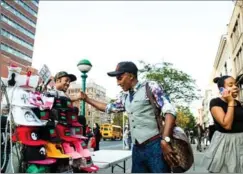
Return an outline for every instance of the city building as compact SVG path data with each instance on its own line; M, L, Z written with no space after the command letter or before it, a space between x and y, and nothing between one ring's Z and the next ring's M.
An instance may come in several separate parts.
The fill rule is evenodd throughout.
M35 34L36 29L39 0L26 1L22 0L1 0L0 12L1 16L0 26L1 34L0 38L1 42L0 49L1 50L0 57L0 77L7 77L8 69L7 71L7 66L12 65L10 64L21 67L24 72L28 71L32 64L33 48L34 48ZM36 73L36 69L30 69Z
M229 40L231 48L231 52L234 66L233 74L234 72L234 77L238 77L239 75L243 74L243 1L239 0L237 1L235 1L235 5L228 27ZM241 85L240 94L239 98L242 102L243 98L243 85Z
M229 23L227 26L227 33L221 37L219 45L215 59L212 72L209 79L209 84L205 92L202 105L203 111L203 116L208 123L211 119L211 115L209 109L209 103L211 99L219 96L219 92L217 86L213 81L214 78L219 76L228 75L232 76L236 78L243 74L243 17L243 1L237 0L239 1L235 1L235 6ZM240 88L240 94L238 99L242 102L243 100L243 79Z
M211 99L215 97L213 94L212 90L210 89L209 89L205 91L204 100L203 98L202 107L202 111L200 112L202 117L201 119L201 123L202 122L204 127L208 127L210 122L211 119L212 121L212 116L209 109Z
M111 121L111 115L107 114L96 109L90 105L88 104L85 105L86 115L85 113L86 118L86 122L89 126L93 127L93 124L96 123L101 124L106 123ZM109 102L111 100L107 97L106 96L106 89L103 87L97 84L91 80L91 81L87 83L86 90L87 95L91 98L105 103ZM71 83L67 93L70 96L75 96L81 89L81 85L76 83ZM80 101L77 101L72 104L80 109Z
M215 74L215 78L217 76L229 75L233 75L233 63L231 55L231 51L229 43L229 39L227 34L223 35L222 34L220 41L216 56L214 63Z

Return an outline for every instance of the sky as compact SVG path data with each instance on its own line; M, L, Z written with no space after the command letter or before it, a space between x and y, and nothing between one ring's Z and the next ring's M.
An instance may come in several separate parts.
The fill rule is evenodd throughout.
M49 67L53 75L59 71L65 71L75 74L78 78L77 83L81 83L80 74L76 64L82 59L89 59L93 66L88 75L88 81L92 81L106 88L107 97L114 98L121 88L117 86L115 78L111 78L107 76L107 72L115 70L117 63L121 61L133 61L139 66L138 61L142 60L149 63L158 63L164 61L173 63L174 67L179 69L191 75L196 81L199 88L204 92L209 82L209 77L212 70L221 35L225 34L233 11L234 3L230 1L142 1L69 1L40 1L39 8L33 58L33 67L40 69L44 63ZM193 107L197 108L200 102L198 101L193 103Z

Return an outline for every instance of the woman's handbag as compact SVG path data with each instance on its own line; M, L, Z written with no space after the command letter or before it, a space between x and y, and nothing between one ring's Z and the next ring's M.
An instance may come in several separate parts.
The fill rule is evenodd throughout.
M96 141L95 137L91 137L90 140L90 147L94 149L95 149L96 145Z
M178 172L185 172L190 169L192 165L194 162L194 158L192 149L187 136L186 135L183 129L177 126L175 126L173 130L173 135L171 138L171 145L173 150L176 154L179 162L177 166L170 166L172 172L180 173ZM152 104L156 118L158 128L162 136L163 129L163 125L162 122L163 122L161 114L161 110L158 106L156 100L155 100L151 90L147 82L146 85L146 92L151 104Z

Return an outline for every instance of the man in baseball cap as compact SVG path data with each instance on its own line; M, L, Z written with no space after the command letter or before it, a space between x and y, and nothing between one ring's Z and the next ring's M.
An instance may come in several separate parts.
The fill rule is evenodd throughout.
M108 76L112 77L116 77L117 79L117 84L125 91L127 91L131 89L135 86L138 81L137 82L137 77L138 69L136 65L132 62L129 61L119 62L118 64L115 71L111 72L107 72Z
M72 74L68 74L67 72L63 71L59 72L55 75L54 79L56 88L56 89L61 91L66 92L70 84L70 82L76 81L77 80L76 76Z
M178 166L178 160L174 154L173 150L170 143L173 128L175 124L176 114L176 110L166 97L162 87L156 81L148 81L142 82L137 79L138 68L134 63L129 61L119 62L115 71L106 73L112 77L116 77L117 83L123 90L115 101L107 104L90 98L84 93L81 93L82 95L81 99L92 106L101 111L108 113L126 112L128 114L131 134L131 139L133 144L132 157L132 173L171 173L170 168L167 164L171 164L174 166ZM147 93L148 89L152 93L153 97L161 111L161 116L163 116L165 120L164 129L163 133L160 132L157 126L156 116L152 105L148 97Z
M55 83L55 87L54 91L48 91L52 94L55 95L55 91L57 92L59 97L63 96L66 97L70 98L72 102L75 101L80 100L80 96L81 94L76 95L78 96L73 96L71 97L66 94L67 91L70 85L70 83L77 80L76 76L72 74L70 74L64 71L61 71L57 73L54 78Z

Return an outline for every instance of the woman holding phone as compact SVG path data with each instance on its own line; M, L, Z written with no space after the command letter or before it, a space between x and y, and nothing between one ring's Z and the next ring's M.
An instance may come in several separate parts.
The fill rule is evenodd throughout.
M205 153L204 162L209 172L214 173L222 173L220 172L229 173L243 173L243 108L238 100L236 100L239 90L237 86L236 81L233 77L229 76L222 76L214 79L214 81L217 85L220 91L221 96L210 101L210 111L213 117L215 124L215 132L212 138L210 146Z

